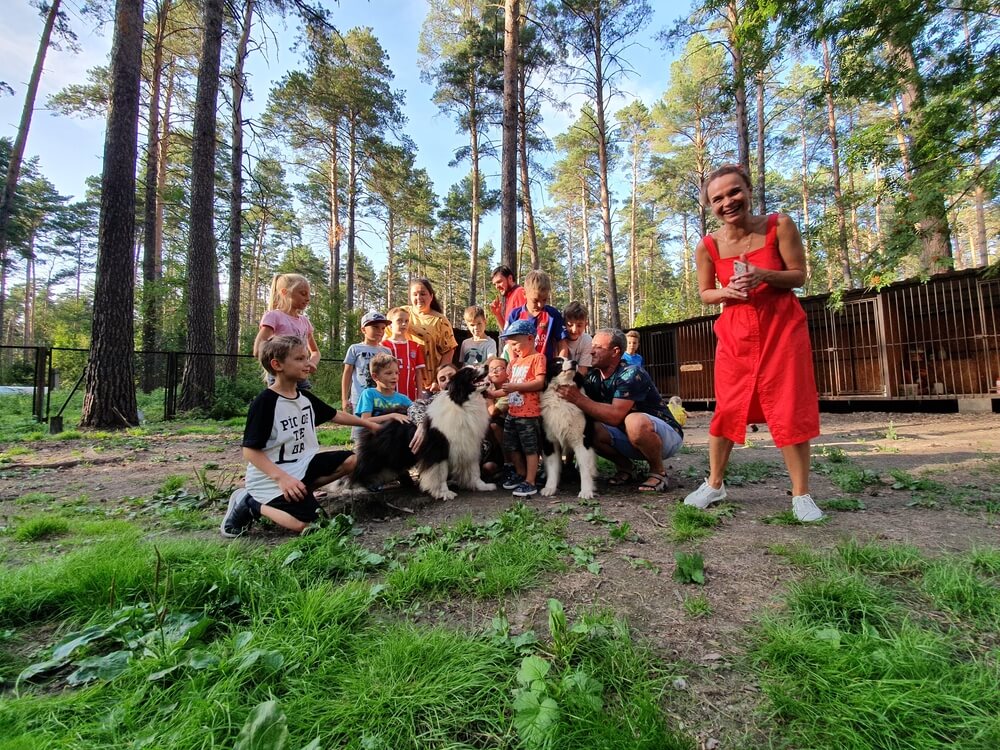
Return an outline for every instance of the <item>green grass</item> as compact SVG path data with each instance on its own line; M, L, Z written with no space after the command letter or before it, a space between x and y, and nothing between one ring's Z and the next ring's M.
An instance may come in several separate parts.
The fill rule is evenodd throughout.
M785 471L775 463L763 461L747 461L745 462L733 462L727 467L725 481L732 486L742 486L749 483L759 483L767 480Z
M749 657L768 702L764 707L773 730L773 746L841 750L992 748L1000 743L1000 677L993 657L971 649L974 642L994 643L1000 594L989 573L1000 560L1000 550L989 548L928 561L914 547L847 541L820 558L811 575L790 587L784 613L767 617L756 632ZM957 618L946 628L927 608L927 602Z
M713 610L706 596L702 594L703 595L689 596L684 599L683 606L686 615L690 618L695 619L704 618L710 616Z
M819 521L805 522L799 521L791 510L785 510L777 513L765 516L760 519L762 523L770 525L801 526L815 526L827 523L830 520L828 516L818 520Z
M66 534L70 531L70 523L66 518L51 516L36 516L17 524L13 534L14 539L21 542L36 541Z
M718 516L708 511L684 504L678 504L674 509L671 519L671 529L669 533L670 540L678 543L707 537L712 533L712 529L719 524L720 520Z
M442 551L441 563L470 562L473 576L446 583L448 590L497 591L530 584L537 569L488 582L487 569L532 568L526 547L543 547L545 565L565 553L560 524L542 519L533 511L518 505L491 522L478 525L467 519L445 529L419 528L378 555L359 546L350 520L340 516L311 534L272 548L241 543L145 541L136 533L102 541L36 564L0 568L0 679L9 687L27 663L13 650L36 640L36 662L57 655L53 647L62 640L65 668L38 672L0 700L1 747L167 747L180 749L236 746L238 734L258 705L273 700L287 722L289 748L303 747L315 739L320 747L383 748L601 748L693 750L694 742L675 731L664 705L668 671L609 613L584 613L577 623L552 620L548 637L512 631L501 614L491 630L431 627L405 620L382 604L394 584L383 573L403 570ZM541 690L557 709L550 724L536 727L522 691ZM528 659L547 665L544 677L527 685L520 680ZM67 683L71 674L89 679L88 664L108 671L82 688ZM433 597L435 591L416 586L407 595ZM172 629L182 620L189 624L184 632Z
M159 490L159 494L168 495L182 489L188 481L188 477L184 475L170 475L164 479Z
M850 512L861 511L866 509L864 502L857 498L849 497L844 498L834 498L818 503L823 510L830 510L842 512Z
M30 492L18 497L15 501L16 504L21 505L34 505L52 502L56 499L56 496L50 493L42 492Z
M321 429L317 430L317 438L320 445L325 446L350 446L352 442L350 428L338 427L333 429Z

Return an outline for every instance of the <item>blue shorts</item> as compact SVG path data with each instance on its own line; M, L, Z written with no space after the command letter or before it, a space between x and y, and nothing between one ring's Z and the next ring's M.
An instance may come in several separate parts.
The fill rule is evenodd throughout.
M643 416L650 421L662 443L661 458L666 459L671 457L679 450L683 443L683 438L676 430L665 421L657 417L644 413ZM632 460L646 460L641 452L631 444L624 430L610 425L604 424L610 436L614 449L623 456Z

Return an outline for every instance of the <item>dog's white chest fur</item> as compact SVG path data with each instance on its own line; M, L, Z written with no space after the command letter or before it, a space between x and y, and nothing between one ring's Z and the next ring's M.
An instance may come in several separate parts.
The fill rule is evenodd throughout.
M449 463L454 466L471 464L478 467L482 440L488 430L489 416L485 400L481 392L474 392L463 405L458 404L445 395L435 399L429 407L427 413L433 427L445 435L449 445Z
M541 396L541 406L542 418L546 435L552 442L557 444L565 450L582 443L585 425L585 416L579 408L560 397L551 385Z

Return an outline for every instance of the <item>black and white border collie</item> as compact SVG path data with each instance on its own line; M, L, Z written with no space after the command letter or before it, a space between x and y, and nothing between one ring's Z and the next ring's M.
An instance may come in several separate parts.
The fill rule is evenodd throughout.
M548 362L546 374L546 385L541 396L541 407L543 434L542 444L546 477L546 483L540 494L551 497L557 491L562 465L562 455L575 456L580 476L580 490L578 497L582 499L594 498L597 468L596 454L593 448L594 422L577 407L559 396L556 389L566 384L582 388L583 378L577 371L577 361L557 358Z
M463 367L453 377L447 390L435 397L427 410L425 421L427 427L424 439L415 456L409 446L417 427L412 423L390 422L376 432L365 431L359 441L356 466L350 481L357 486L371 486L387 482L416 467L419 473L418 484L421 490L440 500L452 500L457 494L448 488L449 477L461 488L479 491L493 491L497 486L482 481L480 475L480 460L481 444L488 430L489 416L483 393L488 384L485 368Z

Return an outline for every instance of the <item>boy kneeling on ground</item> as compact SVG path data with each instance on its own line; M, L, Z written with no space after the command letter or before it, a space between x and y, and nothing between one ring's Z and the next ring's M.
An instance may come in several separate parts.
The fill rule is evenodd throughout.
M298 384L315 371L308 349L302 339L294 336L275 336L261 345L258 358L265 370L275 378L274 383L258 395L249 408L242 444L243 455L248 462L245 487L236 489L231 496L220 530L223 537L234 538L246 532L253 522L263 516L283 528L300 534L316 518L320 507L312 491L350 473L355 461L352 451L338 450L320 452L315 426L330 421L340 425L361 426L378 431L380 424L333 408L321 400L309 390L299 390Z

